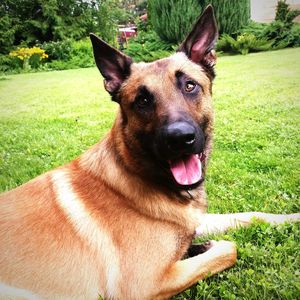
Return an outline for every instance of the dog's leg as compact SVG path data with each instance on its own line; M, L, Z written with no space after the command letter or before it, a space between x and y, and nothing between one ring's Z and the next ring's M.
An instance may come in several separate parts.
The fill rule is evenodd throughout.
M204 253L184 260L178 261L173 265L172 265L164 278L161 282L161 288L159 288L159 292L155 299L166 299L184 290L194 284L198 281L201 280L209 275L215 274L232 266L236 261L237 253L235 244L228 241L211 241L203 245L208 249Z
M273 214L258 212L247 212L243 213L223 214L208 214L204 215L201 221L201 225L196 229L196 236L208 234L213 233L220 233L225 231L231 228L237 228L241 226L248 226L256 219L273 224L281 224L285 222L291 222L300 221L300 214L289 214L285 215L281 214Z

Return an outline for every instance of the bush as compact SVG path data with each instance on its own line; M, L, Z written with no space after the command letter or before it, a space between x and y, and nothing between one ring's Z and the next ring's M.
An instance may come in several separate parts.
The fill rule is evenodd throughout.
M248 24L250 20L250 0L234 0L236 1L228 0L205 0L203 7L211 3L214 8L219 30L220 36L224 33L231 35L239 30L244 26Z
M47 63L45 67L52 70L59 70L79 68L89 67L94 66L94 60L93 56L92 47L89 39L88 38L78 41L70 41L70 40L63 42L57 42L47 43L47 46L51 46L52 52L50 52L49 57L54 58L52 57L57 57L57 59L54 59L48 63Z
M20 72L22 68L22 64L20 60L15 57L14 57L7 55L1 55L0 53L0 73L16 73Z
M259 23L254 21L250 21L246 26L242 27L243 28L239 30L232 36L236 36L243 33L252 34L259 38L263 38L264 36L264 32L269 25L270 24L263 23Z
M287 47L296 47L300 46L300 25L298 24L293 24L291 28L288 28L287 26L284 22L280 21L274 21L268 25L261 34L261 37L273 41L273 48L276 49L281 49Z
M79 41L66 40L57 42L49 42L38 45L42 48L37 47L29 48L22 47L15 51L11 51L10 56L6 55L0 55L0 72L20 72L22 69L27 71L32 68L46 70L59 70L70 69L94 66L94 60L90 40L87 38ZM46 58L48 58L45 64L41 65L41 61Z
M152 30L148 27L144 27L147 31L140 31L140 26L138 32L139 32L138 36L134 38L129 40L127 48L123 51L130 56L137 62L143 61L150 62L167 56L176 49L177 45L165 42L160 39L156 32Z
M274 49L279 49L284 48L289 46L292 47L299 46L300 34L299 25L293 23L293 19L300 14L300 10L291 11L288 5L285 0L281 0L277 3L275 20L267 26L261 34L264 38L275 41L273 43Z
M287 45L293 47L300 47L300 24L294 24L289 33L286 39Z
M67 39L66 40L60 41L54 42L56 41L44 42L45 43L39 45L49 56L49 61L56 60L62 60L66 61L66 60L70 59L71 55L72 48L72 44L71 40Z
M276 11L275 20L279 21L283 21L284 22L287 15L289 11L289 6L286 2L285 0L279 0L277 4Z
M266 40L272 43L272 49L279 49L287 47L296 47L300 46L300 25L292 21L296 16L300 14L300 10L290 11L288 4L284 1L280 0L277 5L276 12L276 16L274 21L269 24L262 24L254 22L250 22L246 27L239 31L240 34L247 33L255 35L257 39L262 40ZM221 46L225 48L224 44L227 42L221 41Z
M172 0L168 1L154 0L148 0L148 7L151 23L154 29L161 39L168 42L173 43L178 43L182 41L187 33L195 22L201 11L203 7L201 5L198 0Z
M272 41L269 41L261 39L257 39L256 36L250 33L244 33L240 35L235 39L227 34L223 34L221 38L219 40L217 44L217 51L220 51L232 53L239 53L244 55L250 53L248 52L253 52L270 50L272 47Z
M92 46L89 38L87 38L79 41L75 41L72 43L71 58L71 62L78 67L89 67L94 66L94 60Z
M280 21L284 23L289 27L291 27L293 21L296 16L300 15L300 10L295 10L291 11L288 4L287 5L286 0L279 0L276 7L276 12L275 21Z
M48 56L45 52L46 51L38 47L26 48L22 47L24 48L19 48L16 50L10 51L9 56L19 59L22 64L24 70L30 69L31 67L36 68L38 68L42 60L43 60L49 57Z
M164 40L173 43L177 43L181 42L196 21L202 10L209 4L213 5L219 27L220 34L224 33L231 34L240 29L249 22L250 16L250 0L239 0L235 1L225 0L190 0L186 1L180 0L163 1L159 0L149 0L149 7L150 19L154 29L163 41Z

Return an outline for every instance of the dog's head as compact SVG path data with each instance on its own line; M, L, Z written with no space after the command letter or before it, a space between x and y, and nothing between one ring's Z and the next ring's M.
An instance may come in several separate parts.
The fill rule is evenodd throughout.
M147 177L166 186L178 189L191 189L197 187L203 180L204 165L210 149L213 118L211 100L211 87L214 76L214 67L216 59L214 49L218 34L217 27L212 7L208 5L191 32L172 56L149 63L134 63L132 59L110 46L93 34L91 36L96 64L104 78L105 89L111 94L113 100L120 104L120 113L114 128L120 136L118 144L123 143L119 150L126 166L141 176Z

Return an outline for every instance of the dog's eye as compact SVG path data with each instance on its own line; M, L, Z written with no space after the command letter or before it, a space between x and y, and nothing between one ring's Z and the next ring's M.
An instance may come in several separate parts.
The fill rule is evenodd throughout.
M151 110L152 110L154 105L153 100L151 97L147 97L147 96L142 95L138 97L137 97L134 103L136 108L139 109L137 110L143 112L147 112Z
M139 97L136 102L139 107L144 108L151 104L151 100L145 97Z
M185 84L185 92L189 93L195 90L196 86L196 83L190 80L188 80Z
M139 89L138 93L133 103L133 108L137 111L141 113L146 113L150 112L154 109L155 105L154 95L148 91L148 90L145 86L141 86Z

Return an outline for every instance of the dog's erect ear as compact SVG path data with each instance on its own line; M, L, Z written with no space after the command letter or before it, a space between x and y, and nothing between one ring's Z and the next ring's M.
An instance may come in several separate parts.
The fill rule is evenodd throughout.
M190 33L180 46L178 50L183 52L194 62L198 64L202 64L208 67L214 67L216 60L215 52L214 50L216 42L218 38L218 30L217 25L214 14L213 7L210 5L206 7L206 8L196 23L194 27Z
M130 66L132 62L132 59L106 43L95 35L91 33L90 38L92 43L95 61L97 66L101 73L104 78L104 85L106 90L113 96L115 96L124 80L129 76L130 72Z

